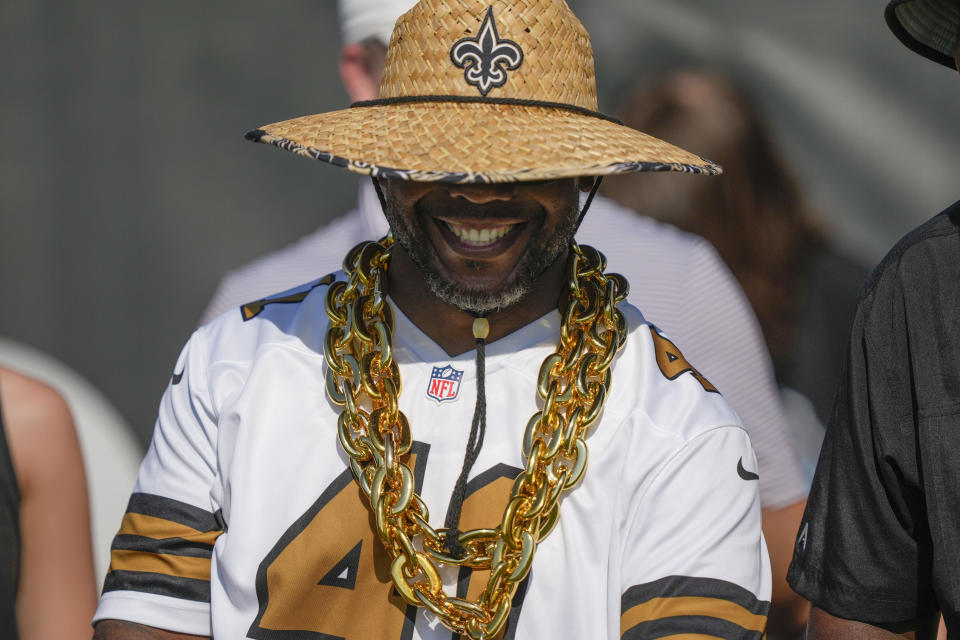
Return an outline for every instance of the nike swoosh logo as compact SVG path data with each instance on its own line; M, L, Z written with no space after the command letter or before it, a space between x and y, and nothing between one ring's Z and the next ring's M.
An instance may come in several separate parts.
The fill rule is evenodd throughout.
M171 385L175 385L179 384L182 380L183 376L183 370L179 373L174 373L171 378Z
M755 480L759 480L759 474L746 470L742 465L742 457L738 460L737 471L738 475L743 479L747 481Z

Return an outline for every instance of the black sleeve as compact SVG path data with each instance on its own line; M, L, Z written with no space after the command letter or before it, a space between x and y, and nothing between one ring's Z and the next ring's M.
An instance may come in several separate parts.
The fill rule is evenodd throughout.
M841 618L881 624L911 620L936 605L930 587L930 540L920 467L914 380L916 354L912 352L909 302L911 297L895 268L879 269L868 280L858 304L841 379L788 576L789 585L820 608Z

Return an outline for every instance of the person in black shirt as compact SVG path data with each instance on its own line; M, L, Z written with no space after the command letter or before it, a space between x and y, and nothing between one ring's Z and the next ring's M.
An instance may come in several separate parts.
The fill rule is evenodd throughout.
M788 580L794 589L812 602L807 637L813 640L841 638L932 638L941 612L950 639L960 638L960 403L960 201L903 238L869 276L861 289L844 369L807 506L798 535ZM887 7L886 18L894 33L911 49L946 66L960 68L960 0L896 0Z

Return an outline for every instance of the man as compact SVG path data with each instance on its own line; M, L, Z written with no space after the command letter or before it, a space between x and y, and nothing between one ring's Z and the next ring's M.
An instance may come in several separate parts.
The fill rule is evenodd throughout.
M761 638L765 626L771 576L762 535L755 456L735 414L707 378L690 365L676 346L626 301L626 282L605 272L601 254L572 242L580 217L579 192L596 190L598 176L622 171L663 170L715 173L710 162L613 122L598 112L589 36L562 0L503 2L421 0L395 27L378 101L263 127L248 137L374 177L393 236L349 251L345 271L226 314L195 332L180 358L162 404L155 435L118 536L97 617L96 638L213 636L220 638L632 638L698 634L727 638Z
M774 580L770 630L787 635L806 621L805 605L787 585L786 574L808 486L790 441L764 341L756 319L737 282L708 242L625 208L598 195L577 235L579 241L602 248L613 271L624 274L631 284L630 301L642 310L644 316L682 346L686 357L719 388L740 417L758 454L764 533L770 551ZM248 302L301 284L341 268L343 248L386 234L388 227L372 184L364 180L360 188L357 208L283 249L263 257L226 275L201 318L205 323ZM339 0L339 11L343 43L339 75L352 101L374 100L377 96L388 41L396 19L414 4L411 0Z
M791 586L814 603L809 620L808 638L930 638L934 633L941 612L950 638L960 635L960 583L957 579L960 506L960 465L955 461L960 435L960 282L960 203L955 204L903 238L870 275L861 291L844 372L808 504L799 533L789 576ZM951 68L960 67L960 7L955 0L897 0L889 4L885 13L891 29L908 47Z

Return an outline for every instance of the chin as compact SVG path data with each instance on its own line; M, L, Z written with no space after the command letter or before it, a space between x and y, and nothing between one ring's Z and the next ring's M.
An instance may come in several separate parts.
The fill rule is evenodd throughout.
M503 286L498 286L494 290L474 288L444 278L434 271L422 270L428 288L437 298L467 313L484 315L510 307L518 303L529 294L532 288L529 284L521 282L513 282Z

